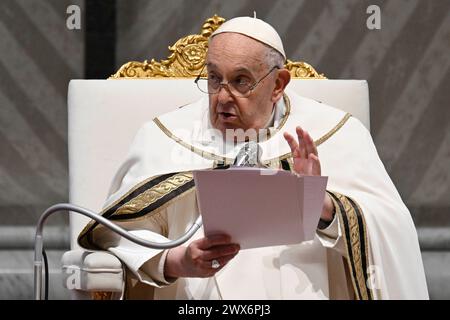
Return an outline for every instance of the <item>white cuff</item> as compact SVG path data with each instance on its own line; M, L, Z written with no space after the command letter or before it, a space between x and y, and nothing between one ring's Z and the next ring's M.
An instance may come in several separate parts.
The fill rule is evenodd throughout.
M342 256L346 256L345 244L342 238L342 234L339 219L337 214L335 214L333 220L327 228L323 229L317 229L316 233L321 243L324 247L338 251Z
M144 282L148 284L159 288L167 286L175 282L178 278L170 278L166 279L164 275L164 267L167 255L169 250L165 250L150 259L141 266L138 271L142 282Z

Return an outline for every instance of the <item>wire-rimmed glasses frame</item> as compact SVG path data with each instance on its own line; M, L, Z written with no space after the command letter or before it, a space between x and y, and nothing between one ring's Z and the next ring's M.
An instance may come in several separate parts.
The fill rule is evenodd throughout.
M206 65L204 65L201 71L194 81L201 92L206 93L210 95L218 94L222 87L226 88L229 93L236 97L248 97L251 93L272 71L276 69L281 69L277 66L272 67L267 74L266 74L252 85L242 84L243 88L239 89L235 88L232 83L228 82L223 82L217 83L217 88L210 88L209 82L209 78L202 78L201 75ZM202 83L206 84L206 90L204 89L205 87Z

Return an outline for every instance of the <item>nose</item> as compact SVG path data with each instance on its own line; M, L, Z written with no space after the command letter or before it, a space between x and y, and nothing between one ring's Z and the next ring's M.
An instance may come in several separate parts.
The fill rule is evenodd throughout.
M225 104L234 100L227 86L225 85L221 85L221 86L218 93L217 92L218 98L218 102L221 104Z

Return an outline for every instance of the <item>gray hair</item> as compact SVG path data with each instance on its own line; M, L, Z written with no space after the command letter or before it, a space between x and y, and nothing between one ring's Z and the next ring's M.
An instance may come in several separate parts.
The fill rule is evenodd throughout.
M275 49L269 46L265 45L267 47L265 60L269 68L274 68L272 67L276 66L280 69L284 67L285 60L282 54Z

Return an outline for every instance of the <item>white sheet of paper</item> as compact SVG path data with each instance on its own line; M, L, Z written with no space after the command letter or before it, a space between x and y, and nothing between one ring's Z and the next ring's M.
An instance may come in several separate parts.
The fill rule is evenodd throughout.
M240 167L233 167L222 170L202 170L194 171L194 178L196 186L199 209L202 216L205 235L224 233L231 236L233 242L240 244L242 249L281 245L294 244L313 239L322 210L326 186L328 178L323 176L297 176L287 171L280 170L273 174L275 170Z

